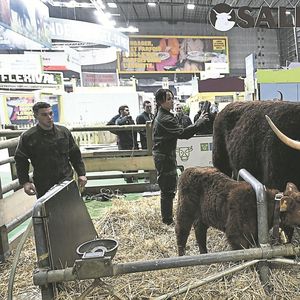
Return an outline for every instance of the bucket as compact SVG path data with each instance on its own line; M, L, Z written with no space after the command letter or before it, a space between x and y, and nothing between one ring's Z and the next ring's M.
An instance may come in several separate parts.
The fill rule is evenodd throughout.
M86 253L95 253L99 254L100 257L111 257L111 259L114 257L117 251L118 246L118 242L116 240L112 239L95 239L86 242L77 247L76 251L79 256L81 257Z

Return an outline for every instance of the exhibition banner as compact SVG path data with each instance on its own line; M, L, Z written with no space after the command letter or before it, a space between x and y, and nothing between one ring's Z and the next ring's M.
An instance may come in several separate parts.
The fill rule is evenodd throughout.
M20 40L24 37L36 42L39 44L49 48L51 47L51 38L49 28L49 10L47 6L39 0L32 0L28 1L18 0L0 0L0 23L1 27L3 27L6 34L5 37L8 38L14 37L13 35L9 35L10 30L19 34ZM21 48L20 44L18 44L17 39L13 38L13 39L10 43L6 45L7 48ZM1 43L1 48L5 48L5 45L6 44Z
M97 24L79 21L55 18L50 18L50 27L52 40L53 39L68 41L74 41L86 43L90 43L91 45L98 44L109 46L113 46L124 51L129 51L129 40L128 36L113 28L108 28L104 26Z
M197 73L203 72L208 70L213 72L215 68L221 74L229 73L228 39L223 36L138 36L129 36L129 56L122 52L118 57L118 69L119 73Z

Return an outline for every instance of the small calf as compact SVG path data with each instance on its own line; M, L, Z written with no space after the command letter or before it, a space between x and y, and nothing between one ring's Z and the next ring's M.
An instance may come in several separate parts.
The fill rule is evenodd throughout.
M185 255L185 250L187 241L192 225L194 226L196 239L199 247L200 253L207 253L206 241L207 231L208 227L213 227L225 232L229 243L234 250L245 248L249 248L253 243L257 241L257 208L255 192L249 183L245 182L238 182L230 178L215 168L207 167L208 168L193 167L185 170L180 177L178 187L178 199L176 225L175 229L176 233L178 252L179 256ZM300 225L300 193L297 188L293 183L287 183L280 205L280 219L282 228ZM275 203L274 197L278 190L271 189L267 189L266 192L268 215L268 223L270 228L272 227L274 207ZM289 236L291 239L292 230Z

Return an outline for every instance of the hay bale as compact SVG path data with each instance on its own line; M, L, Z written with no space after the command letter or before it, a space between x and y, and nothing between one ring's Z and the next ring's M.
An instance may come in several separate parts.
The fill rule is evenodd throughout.
M129 201L117 199L113 201L113 205L101 219L95 221L95 226L101 238L113 238L119 241L118 251L113 261L115 263L123 263L142 260L150 260L177 256L176 242L174 226L167 226L161 223L159 201L158 197L154 197L135 201ZM206 266L198 266L123 275L104 279L105 284L101 284L92 291L87 299L117 299L113 294L118 295L120 299L150 299L175 290L213 274L224 270L234 265L234 263L225 263ZM254 268L248 268L231 275L191 290L172 299L267 299L262 287L257 273ZM281 267L272 270L270 279L274 287L274 295L271 299L295 299L300 298L300 278L297 267ZM21 255L14 288L14 295L20 295L15 299L23 299L19 296L25 293L35 295L39 289L32 284L32 273L36 259L33 240L31 238L26 244L25 249ZM76 299L93 281L88 280L65 283L61 284L58 300ZM208 252L216 252L230 249L223 233L214 229L208 229ZM0 266L1 279L0 284L0 299L6 298L7 280L12 260L11 256L9 261ZM188 255L199 255L193 233L189 236L187 252Z

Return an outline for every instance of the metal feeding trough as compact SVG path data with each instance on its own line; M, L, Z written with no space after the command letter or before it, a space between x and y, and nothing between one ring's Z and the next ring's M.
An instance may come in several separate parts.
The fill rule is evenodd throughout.
M112 259L115 255L117 251L118 246L118 242L116 240L112 239L95 239L86 242L80 245L76 250L77 254L84 259L85 258L94 258L109 257Z

